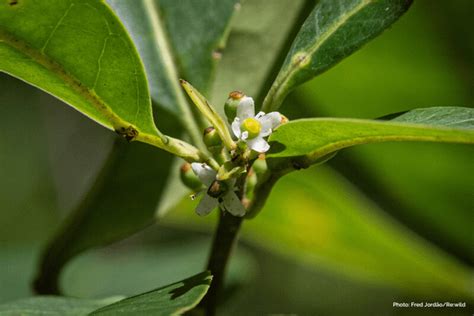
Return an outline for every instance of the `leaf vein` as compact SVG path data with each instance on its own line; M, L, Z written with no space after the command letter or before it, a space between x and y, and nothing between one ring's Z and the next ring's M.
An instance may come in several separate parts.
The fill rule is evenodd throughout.
M71 3L70 5L62 16L58 21L52 30L45 42L40 50L40 51L43 55L45 50L46 49L57 30L65 18L67 16L74 5L74 3Z
M370 0L362 1L357 5L350 11L340 16L340 18L335 21L332 26L328 28L325 32L320 35L320 40L316 42L307 49L307 56L313 55L337 30L346 22L360 11L367 5L370 4ZM288 78L299 68L292 64L291 63L290 70L287 74L283 80L283 83L288 80Z
M94 90L95 90L96 87L99 79L101 70L102 68L101 63L106 49L108 40L109 40L110 36L109 36L104 39L104 43L100 54L98 60L97 65L98 63L98 67L97 71L93 85L91 89Z
M341 14L323 33L319 34L320 27L318 23L322 18L319 11L316 12L317 17L312 25L318 30L318 39L314 44L299 52L294 52L294 46L288 56L292 58L285 70L279 74L264 101L262 109L265 112L271 111L273 107L277 107L280 105L270 104L282 96L284 87L288 83L295 72L303 66L308 65L311 61L312 56L326 41L330 39L333 34L347 21L372 2L370 0L361 0L359 4L354 7L344 14ZM342 9L342 3L336 0L336 4L339 8L339 13ZM295 59L298 55L299 57Z
M0 28L0 37L6 44L19 52L26 57L29 58L58 77L68 86L74 91L85 98L89 103L107 119L110 125L105 126L111 128L118 129L122 127L127 127L131 125L122 119L112 110L108 104L104 101L89 87L84 86L78 79L64 69L62 65L50 59L47 55L43 54L37 49L30 46L26 43L13 37L6 31Z

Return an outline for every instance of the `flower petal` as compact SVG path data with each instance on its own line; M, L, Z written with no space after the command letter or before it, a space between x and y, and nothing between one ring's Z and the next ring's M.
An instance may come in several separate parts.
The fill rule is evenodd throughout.
M237 138L240 138L241 134L241 128L240 130L241 123L239 118L237 116L232 123L231 126L232 130L234 134Z
M255 118L259 120L259 119L265 115L265 112L261 111L259 112L255 115Z
M209 214L218 204L218 200L212 197L207 194L205 194L201 200L196 208L196 213L201 216L204 216Z
M281 123L281 116L279 112L271 112L267 114L266 114L260 118L258 118L259 122L260 122L262 127L260 135L264 137L270 135L275 128Z
M242 133L241 138L243 140L247 140L247 139L249 135L248 131L246 131Z
M237 108L237 117L242 121L247 118L252 117L254 117L255 113L255 111L254 100L250 97L245 96L241 99L239 104Z
M235 216L239 216L240 217L244 216L246 211L244 207L234 191L231 190L225 194L222 198L222 201L221 206L228 212Z
M250 140L247 140L247 143L248 147L257 152L262 153L268 151L270 147L268 143L260 136Z
M197 163L195 162L191 164L191 166L193 171L198 177L201 182L207 186L210 186L215 179L217 172L210 167L204 163Z

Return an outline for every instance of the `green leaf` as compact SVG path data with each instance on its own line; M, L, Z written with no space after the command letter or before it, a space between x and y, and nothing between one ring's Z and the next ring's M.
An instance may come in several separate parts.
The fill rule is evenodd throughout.
M156 103L178 115L180 110L177 103L184 101L182 91L178 81L180 76L190 82L201 91L206 93L210 90L211 82L216 65L224 48L229 28L229 24L235 11L237 0L205 0L188 2L184 6L182 2L161 0L155 1L146 0L132 1L108 0L113 9L120 17L129 31L139 51L146 68L150 83L151 95Z
M164 315L180 315L194 308L204 296L209 288L212 278L210 272L203 272L192 277L146 293L131 297L110 305L100 308L89 315Z
M95 249L74 259L66 268L64 274L64 293L69 296L85 298L107 297L117 293L132 296L172 283L198 273L207 262L208 248L211 239L207 236L185 232L175 229L168 229L158 226L147 230L147 232L123 241L119 244L100 249ZM251 253L239 248L234 254L229 266L227 279L233 283L251 279L255 274L256 263ZM14 271L19 274L27 270L25 266L22 270ZM15 253L11 257L16 254L18 259L23 258ZM159 244L159 251L157 251L157 244ZM13 257L8 263L13 262ZM120 261L120 265L115 264Z
M393 117L390 121L397 122L408 123L444 127L466 129L474 129L474 108L452 107L433 107L431 108L426 108L414 109L400 115Z
M230 24L236 11L239 7L240 0L212 0L190 1L185 3L173 0L155 0L158 11L167 32L170 36L169 41L175 56L178 72L182 78L188 81L206 96L210 92L214 77L215 68L225 52L226 41L230 30Z
M139 51L145 66L149 80L152 98L156 105L174 114L188 131L193 141L198 145L201 141L201 133L186 100L178 80L184 77L201 91L207 94L210 89L216 64L220 57L219 51L224 48L229 23L234 12L237 0L227 0L221 1L209 0L188 2L184 6L182 2L145 0L131 1L109 0L110 5L122 20L129 31Z
M271 135L270 140L273 144L272 153L269 154L269 158L289 157L297 157L304 156L312 161L316 160L343 148L362 144L392 141L419 141L465 143L474 143L474 109L458 107L435 107L412 110L387 122L371 120L330 118L300 119L290 122L281 126Z
M26 316L33 315L56 316L83 316L101 307L112 303L122 298L119 297L115 297L99 300L86 300L82 299L48 296L39 296L18 300L0 305L0 315L5 316L9 316L22 315Z
M143 0L133 1L109 0L108 2L114 11L120 18L130 34L139 52L145 66L149 83L151 96L154 100L156 104L177 115L181 114L181 108L186 106L183 95L177 82L178 78L177 71L173 62L170 48L165 38L162 24L157 14L153 1L147 1Z
M241 8L232 23L227 46L223 52L222 61L217 70L215 86L211 100L216 107L220 105L223 113L223 105L230 91L241 90L246 94L255 98L259 96L265 87L267 78L272 75L273 65L279 61L279 55L287 44L288 39L293 33L294 24L298 24L301 16L303 21L307 15L309 5L304 4L312 1L304 0L273 0L269 9L267 0L247 0L242 3ZM275 21L278 21L278 27L275 27ZM251 73L252 80L249 80L249 73Z
M408 110L410 106L425 107L442 104L472 105L471 79L455 69L465 69L469 63L463 57L474 55L465 46L466 42L461 39L458 29L467 28L466 21L447 9L451 7L463 12L463 4L453 2L436 8L436 18L425 14L434 8L430 2L415 1L409 12L386 33L328 72L301 86L289 98L298 97L300 104L289 103L283 106L282 111L298 108L312 110L306 112L305 117L338 117L371 118ZM427 239L467 262L474 262L474 253L471 249L474 242L471 225L474 183L469 175L474 173L472 161L474 146L454 144L416 143L383 143L366 146L357 146L339 153L330 163L357 185L388 213ZM447 55L446 51L456 51L457 55ZM440 37L450 39L445 42L439 42Z
M316 6L305 22L294 42L280 71L263 104L263 111L267 112L277 109L281 104L288 93L297 86L330 68L362 46L362 45L378 35L398 19L411 5L412 0L344 0L340 1L326 0L321 0Z
M136 137L136 132L154 135L158 133L153 121L150 98L145 73L139 57L125 29L109 8L104 2L89 0L78 2L70 0L21 1L3 1L0 5L0 70L25 81L55 96L109 129L115 130L130 138Z

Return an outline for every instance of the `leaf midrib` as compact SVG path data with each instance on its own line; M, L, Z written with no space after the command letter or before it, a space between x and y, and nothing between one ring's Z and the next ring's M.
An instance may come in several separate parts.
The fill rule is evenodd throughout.
M451 127L447 128L448 124L439 125L419 123L414 123L409 121L393 120L381 120L350 118L304 118L300 119L288 122L288 123L284 125L291 125L296 124L302 122L344 122L366 124L371 124L383 126L387 125L405 127L409 127L422 129L431 128L456 131L472 131L474 134L474 129L469 128L457 127ZM462 121L451 122L453 123L457 123ZM468 118L462 122L470 120Z
M306 58L310 57L339 29L342 25L359 12L372 2L371 0L365 0L360 2L360 4L356 6L345 14L340 16L340 18L336 20L334 24L330 27L320 36L320 40L316 42L307 49L307 53L302 60L298 63L291 63L289 69L287 73L283 78L282 85L286 83L293 74L297 70L300 63L305 64Z
M390 142L414 141L427 142L451 142L468 143L466 144L474 143L474 141L469 141L462 137L449 136L451 137L447 138L443 138L439 136L421 136L399 135L383 136L368 136L356 137L348 139L335 141L331 142L324 146L322 146L306 155L308 158L313 159L319 158L338 150L349 147L358 145L362 145L371 143ZM286 157L284 156L277 156L280 157Z
M430 132L462 132L472 134L472 138L461 137L463 135L450 135L449 139L438 136L426 136L422 135L418 136L404 135L379 135L352 137L348 136L347 138L341 139L334 141L330 141L325 145L319 147L315 150L303 155L313 159L323 156L335 151L352 146L378 142L393 141L427 141L450 142L455 142L469 144L474 144L474 131L466 128L451 128L440 125L416 124L413 123L395 122L390 121L386 122L382 122L370 120L334 118L335 119L302 119L297 121L289 122L288 124L299 122L343 122L358 123L362 124L367 123L374 125L396 127L417 129L421 131L426 131L428 128ZM271 155L271 157L278 158L291 157L295 155L289 155L285 156L281 155Z
M359 4L335 21L335 23L319 36L319 40L309 47L306 51L302 51L306 55L296 63L290 60L289 67L278 76L267 97L271 100L278 100L278 96L293 74L299 69L299 65L309 63L306 59L311 57L343 24L372 2L370 0L363 0ZM270 104L264 104L263 110L267 112L279 106L279 104ZM297 54L293 54L294 57Z

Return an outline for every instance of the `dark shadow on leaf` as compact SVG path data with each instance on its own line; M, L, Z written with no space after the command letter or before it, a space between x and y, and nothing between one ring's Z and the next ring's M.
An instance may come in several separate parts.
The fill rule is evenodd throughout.
M195 287L201 285L210 285L212 280L209 273L208 272L204 272L188 279L182 281L183 284L179 287L174 289L169 292L171 295L171 299L173 300L178 298L194 288Z
M270 154L274 154L279 153L285 150L286 149L286 145L277 141L269 141L270 149L267 153L267 155Z
M382 120L384 121L391 120L404 114L410 111L408 109L407 111L403 111L389 114L375 119L376 120Z

